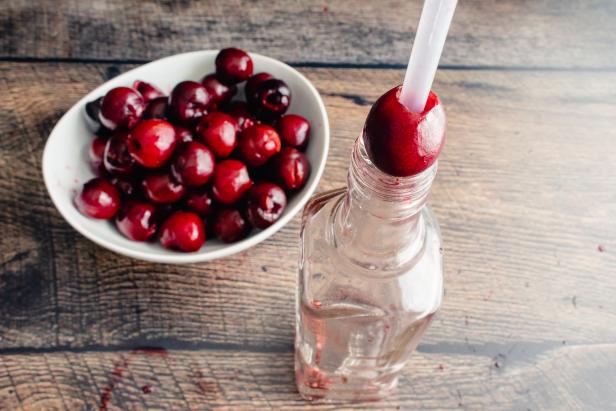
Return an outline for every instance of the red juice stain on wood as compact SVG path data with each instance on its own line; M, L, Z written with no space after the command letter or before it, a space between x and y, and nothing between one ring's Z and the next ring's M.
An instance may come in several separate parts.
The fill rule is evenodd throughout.
M440 371L444 371L445 368L443 364L439 364L438 368Z
M141 387L141 389L144 394L148 394L152 393L153 390L151 386L149 385L145 385Z
M326 5L324 5L323 8L323 12L326 14L330 13L329 12L329 7Z
M99 411L107 411L108 407L114 388L120 383L123 378L125 373L128 369L133 358L138 355L167 357L168 353L167 350L163 348L153 347L140 347L132 350L126 357L122 356L120 360L115 366L111 374L109 383L104 388L100 398ZM146 386L142 387L142 391L145 393L144 387L148 387L150 393L152 387Z
M599 252L603 252L605 251L605 247L601 244L600 243L597 247L597 249Z

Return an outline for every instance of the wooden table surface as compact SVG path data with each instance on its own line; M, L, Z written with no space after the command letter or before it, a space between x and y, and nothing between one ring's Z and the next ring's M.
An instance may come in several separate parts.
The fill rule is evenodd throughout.
M461 0L434 86L446 104L449 121L448 138L430 200L442 226L446 250L446 294L441 312L404 372L397 395L378 403L308 405L296 393L292 368L295 280L299 218L264 243L238 255L216 262L183 266L158 265L124 258L98 247L75 232L54 209L41 180L41 155L48 133L65 111L87 92L105 80L149 60L185 51L234 45L288 61L313 81L325 100L332 127L331 152L319 191L343 186L351 147L373 100L401 80L421 7L420 1L248 1L0 0L0 383L0 410L96 410L108 402L109 410L414 409L557 410L616 409L616 3L612 0ZM143 346L166 348L167 353L137 349Z

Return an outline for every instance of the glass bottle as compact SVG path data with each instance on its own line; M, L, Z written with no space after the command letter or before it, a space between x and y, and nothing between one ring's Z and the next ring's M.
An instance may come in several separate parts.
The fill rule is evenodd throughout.
M425 203L437 169L437 163L421 173L410 177L394 177L380 171L370 162L361 137L355 142L348 174L348 188L330 191L314 197L305 207L302 221L296 320L295 365L297 386L300 393L305 399L352 400L376 400L386 396L396 387L399 374L424 333L441 304L443 292L443 268L441 238L437 220Z

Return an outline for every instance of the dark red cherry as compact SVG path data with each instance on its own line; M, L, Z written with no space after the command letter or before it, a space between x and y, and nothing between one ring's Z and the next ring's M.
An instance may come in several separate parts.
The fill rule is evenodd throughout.
M230 209L223 209L218 212L213 221L215 235L222 241L226 243L229 243L241 240L247 236L250 230L250 226L243 216L238 210Z
M233 117L236 121L239 127L240 131L253 125L257 122L256 118L254 116L251 112L247 103L242 101L233 101L225 107L225 112Z
M184 81L175 86L170 97L169 114L177 121L186 125L194 125L201 117L207 113L207 109L210 103L210 95L203 85L194 81Z
M131 88L125 87L119 87L111 90L105 95L101 103L99 115L99 119L102 125L111 130L128 130L134 127L140 120L145 109L145 104L142 96L136 91Z
M105 149L103 161L104 167L110 174L126 174L131 173L136 170L136 162L129 152L127 142L128 138L128 134L124 132L115 132L107 142Z
M115 220L116 226L120 232L130 239L136 241L145 241L149 239L155 234L157 227L155 215L156 210L154 206L148 203L133 201L129 201L120 208Z
M99 219L110 219L116 214L120 206L120 195L114 186L108 181L102 178L94 178L84 184L81 190L76 196L74 201L77 208L80 212L86 216Z
M310 165L305 155L296 149L289 147L285 147L281 151L272 161L272 169L274 177L277 179L286 190L296 190L302 187L308 179L310 172Z
M144 112L143 117L145 119L167 119L168 103L168 97L159 97L151 100L148 104Z
M182 198L186 191L185 186L180 183L173 180L168 172L164 171L159 171L148 175L143 179L142 184L146 197L152 202L160 204L168 204L177 202Z
M270 74L265 72L261 72L253 75L247 80L245 87L245 95L248 101L252 98L258 87L263 81L268 80L274 77Z
M88 124L92 130L97 130L101 125L99 117L100 109L103 98L103 96L100 97L85 104L86 121L87 119Z
M390 175L403 177L418 174L430 167L436 160L444 144L445 139L446 123L445 112L436 94L430 93L423 113L414 113L407 109L399 100L401 85L390 90L378 99L369 113L364 128L364 142L369 158L380 170Z
M217 77L226 84L235 84L247 80L252 75L253 69L253 62L249 55L245 51L235 48L227 48L220 51L217 56L215 61Z
M309 140L311 128L310 123L302 116L294 114L288 114L281 117L276 123L276 129L278 132L284 145L296 148L301 150L305 148Z
M208 182L214 171L215 160L214 156L208 147L196 141L184 143L179 146L171 164L171 171L174 178L181 183L187 186L201 186Z
M232 204L238 201L247 190L249 190L253 183L249 175L247 167L241 161L229 159L221 162L216 165L214 172L212 187L212 191L214 198L224 204Z
M137 91L142 95L143 99L146 104L153 100L157 98L164 97L164 93L159 89L151 84L140 80L136 80L133 84L133 89Z
M176 146L176 136L175 129L168 121L157 119L149 119L141 122L130 132L127 143L129 151L133 158L144 167L149 168L157 168L161 166L170 158L174 151Z
M253 226L263 229L268 227L278 220L282 214L287 204L287 199L284 190L279 186L275 184L267 182L261 182L254 185L248 193L247 212L248 219Z
M212 104L219 106L228 102L233 98L237 91L237 87L234 85L229 85L225 84L219 80L216 74L212 73L204 77L201 82L202 84L210 94Z
M284 81L277 79L269 79L260 83L251 97L248 102L254 113L256 113L257 117L265 120L270 121L284 114L287 110L291 102L291 91Z
M176 211L167 218L161 226L160 237L160 242L163 247L170 249L186 252L193 252L199 250L205 241L205 230L203 222L197 214L190 212L180 211Z
M186 195L184 199L184 203L187 208L203 217L207 216L211 214L214 208L213 200L209 190L203 188L199 188L190 190Z
M191 130L187 128L179 126L175 126L176 135L176 139L178 144L187 142L192 141L193 141L193 134Z
M95 173L99 173L104 170L103 162L105 149L108 139L107 137L96 136L92 141L88 152L91 166Z
M238 153L241 159L248 165L252 167L257 167L263 165L273 156L281 150L281 141L275 129L265 124L255 124L242 132L239 138L238 147Z
M237 144L237 134L239 126L234 118L227 114L220 112L212 112L203 117L196 129L196 134L214 153L219 158L224 158L229 156L235 148Z
M133 198L138 196L139 190L139 183L136 181L141 177L133 175L114 175L110 180L110 181L124 198Z

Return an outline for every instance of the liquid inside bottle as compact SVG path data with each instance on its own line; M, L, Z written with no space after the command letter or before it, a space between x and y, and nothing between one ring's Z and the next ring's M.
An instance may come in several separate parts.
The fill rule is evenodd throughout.
M443 273L441 237L436 219L424 204L436 171L436 165L413 177L392 177L381 172L371 164L360 137L356 142L351 161L347 188L324 193L312 199L305 208L302 225L296 320L295 370L298 390L305 399L352 400L376 400L387 396L396 386L398 377L440 306L443 292Z

